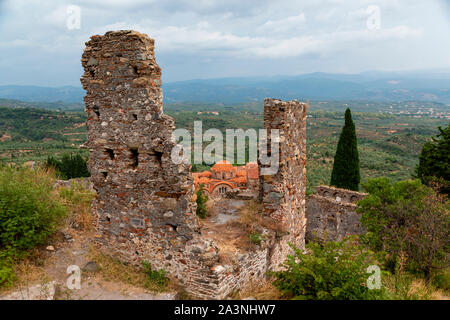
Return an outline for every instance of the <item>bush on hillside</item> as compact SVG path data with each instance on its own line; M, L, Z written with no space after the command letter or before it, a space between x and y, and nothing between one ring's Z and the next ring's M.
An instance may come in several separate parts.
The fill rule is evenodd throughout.
M61 219L66 214L66 209L58 200L58 196L52 192L54 182L54 178L45 171L41 169L34 170L27 168L0 167L0 255L1 259L0 268L0 285L7 284L11 279L13 272L11 268L11 264L14 259L26 257L27 251L45 242L48 236L52 234L56 229Z
M419 156L419 163L415 170L416 177L421 179L424 184L428 184L432 181L440 181L443 186L442 186L440 191L450 195L450 125L443 129L439 126L439 134L430 141L425 143Z
M306 245L306 252L298 248L293 247L295 254L288 257L284 264L284 270L271 273L275 278L273 285L285 295L294 299L333 300L377 299L382 297L383 289L376 289L370 290L366 285L367 280L370 275L367 271L368 266L376 264L375 259L371 252L359 245L357 237L349 237L340 242L326 242L322 244L311 242Z
M38 244L43 243L48 236L54 231L61 217L63 217L66 211L64 206L59 203L56 196L52 193L54 179L42 170L34 170L27 168L18 168L4 167L0 169L0 250L4 250L13 251L17 253L28 250Z
M409 271L423 273L428 283L433 272L447 265L450 251L450 216L449 211L450 203L445 195L440 194L431 188L423 185L419 180L400 181L393 184L386 178L371 179L363 185L369 194L362 200L358 202L358 212L362 214L361 221L367 232L362 238L373 250L387 252L386 264L392 272L399 257L406 257L405 267Z

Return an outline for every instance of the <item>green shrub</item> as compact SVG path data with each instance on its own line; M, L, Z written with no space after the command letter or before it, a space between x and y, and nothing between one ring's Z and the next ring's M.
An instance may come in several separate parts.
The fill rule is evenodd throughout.
M415 176L421 179L422 182L426 184L434 180L441 181L442 184L441 191L449 195L450 193L450 125L443 129L438 126L439 134L435 137L433 137L431 141L426 142L423 146L419 158L419 163L415 170Z
M448 291L450 291L450 270L448 269L438 274L434 277L434 284L439 288Z
M45 241L49 235L53 233L61 218L65 215L66 211L65 207L58 201L58 197L52 191L54 180L48 173L40 169L34 170L26 168L16 168L4 167L0 169L0 250L9 252L14 255L20 255L24 252Z
M284 264L284 270L270 273L275 277L273 285L285 295L294 299L335 300L375 299L383 297L383 290L369 290L365 283L370 275L367 271L367 266L375 264L375 259L371 252L359 245L357 237L349 237L340 242L326 242L322 244L312 242L308 243L306 252L298 248L293 247L295 255L289 255Z
M196 212L197 216L198 216L203 219L205 218L207 214L207 210L206 203L208 201L208 197L205 195L203 190L204 186L203 184L200 184L199 188L196 193L197 199L196 198L197 207Z
M14 274L12 267L13 261L25 257L30 249L45 242L48 236L54 232L61 219L66 213L66 208L58 201L58 197L52 190L55 179L47 172L41 169L1 167L0 172L0 255L1 259L0 266L0 286L7 285L13 280Z
M144 270L147 276L147 282L146 286L151 288L155 285L161 289L165 288L168 284L170 280L166 277L166 273L164 269L157 270L153 270L152 266L151 266L150 262L146 261L143 261L142 264L144 268Z
M386 252L385 264L391 271L399 257L405 257L405 269L411 272L424 274L427 282L431 279L433 271L447 265L450 247L450 216L449 212L450 204L447 198L429 187L422 185L419 180L401 181L393 184L386 178L371 179L363 186L370 194L358 203L357 211L361 214L361 222L368 232L362 238L373 250Z
M248 235L250 241L255 244L260 245L260 244L262 240L261 234L256 232L253 232Z
M49 157L45 163L46 168L54 168L59 177L64 180L83 177L89 177L90 175L87 166L87 160L78 153L74 154L65 153L60 160L56 159L53 156Z
M16 277L12 267L13 263L11 257L5 252L0 252L0 287L6 287L11 286Z
M427 300L436 299L432 294L439 293L436 288L431 284L426 284L423 278L417 277L407 272L403 273L392 274L388 272L383 272L383 284L386 289L386 299L393 300Z

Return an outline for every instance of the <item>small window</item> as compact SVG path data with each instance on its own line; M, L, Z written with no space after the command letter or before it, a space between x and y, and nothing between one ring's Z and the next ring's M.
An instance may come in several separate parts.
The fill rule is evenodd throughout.
M162 159L163 153L161 152L155 151L155 152L156 159L161 167L162 164Z
M97 117L97 120L100 116L99 107L96 105L93 107L93 110Z
M138 167L139 161L139 153L137 148L130 148L131 156L131 161L132 159L131 166L134 170L135 169Z
M113 160L115 157L114 151L111 149L107 148L106 151L106 152L111 160Z

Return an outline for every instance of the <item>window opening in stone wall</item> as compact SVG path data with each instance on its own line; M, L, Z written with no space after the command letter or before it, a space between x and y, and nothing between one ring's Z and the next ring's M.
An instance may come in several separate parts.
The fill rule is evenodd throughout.
M162 164L162 157L163 153L161 152L155 151L154 154L155 152L156 159L159 165L161 166Z
M137 148L130 148L131 156L131 161L132 159L131 166L134 170L135 169L138 167L139 161L139 153Z
M106 151L110 159L113 160L115 157L114 151L111 149L107 148Z
M93 108L93 110L97 117L97 120L100 116L99 107L95 105Z

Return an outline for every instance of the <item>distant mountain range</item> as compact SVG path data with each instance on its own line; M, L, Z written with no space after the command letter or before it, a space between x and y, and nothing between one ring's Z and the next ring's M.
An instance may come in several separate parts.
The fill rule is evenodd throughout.
M26 86L16 85L7 85L3 86L0 86L0 98L7 99L12 99L30 102L56 102L77 103L81 103L85 94L84 90L79 87L70 86L56 87Z
M315 73L292 76L203 79L167 83L163 85L165 103L174 103L196 102L201 103L222 103L226 104L261 101L266 97L285 99L312 100L358 100L381 101L403 101L412 100L450 103L450 73L424 72L367 72L358 74L339 74ZM85 91L78 87L67 86L54 88L46 87L9 85L0 87L0 98L39 102L49 102L82 103Z

